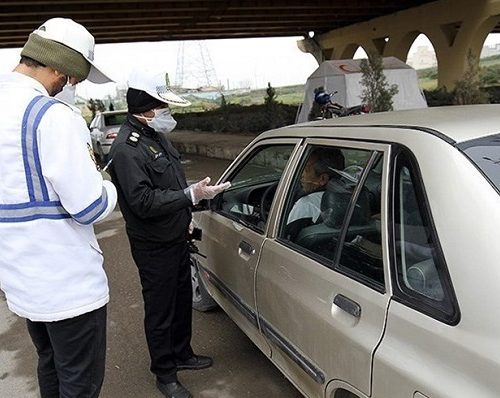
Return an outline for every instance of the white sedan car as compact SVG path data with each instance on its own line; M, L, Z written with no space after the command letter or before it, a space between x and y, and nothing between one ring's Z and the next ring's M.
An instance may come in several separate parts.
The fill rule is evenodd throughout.
M232 187L209 202L210 209L196 214L204 234L198 248L205 257L197 256L198 281L260 349L306 397L349 398L389 398L500 397L500 105L484 106L454 107L353 116L291 126L264 133L254 140L225 172L219 182L231 181ZM294 210L297 203L310 193L316 195L307 202L312 212ZM316 184L311 193L304 188ZM198 302L208 297L194 297Z
M100 162L106 162L111 146L115 139L122 124L126 121L127 115L127 110L119 110L117 111L109 111L97 112L89 127L90 131L93 150L96 157Z

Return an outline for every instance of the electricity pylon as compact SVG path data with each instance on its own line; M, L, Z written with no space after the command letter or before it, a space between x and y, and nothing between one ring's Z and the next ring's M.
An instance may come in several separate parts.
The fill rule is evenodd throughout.
M208 48L204 41L183 41L179 43L177 58L177 62L175 82L175 86L182 88L191 88L214 87L220 90L220 84L217 78L216 72L212 62Z

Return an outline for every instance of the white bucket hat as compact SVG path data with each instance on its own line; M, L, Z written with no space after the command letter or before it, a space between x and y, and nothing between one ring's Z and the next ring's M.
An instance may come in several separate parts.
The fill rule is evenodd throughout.
M164 72L154 72L149 68L144 68L140 69L134 69L131 73L128 80L128 87L134 89L143 91L162 102L183 107L191 105L191 103L173 92L170 88L170 83L168 73Z
M103 83L114 82L94 64L94 50L95 42L94 37L90 34L86 28L72 20L67 18L53 18L48 20L32 33L43 38L60 43L80 53L91 66L89 74L86 78L91 82L99 84Z

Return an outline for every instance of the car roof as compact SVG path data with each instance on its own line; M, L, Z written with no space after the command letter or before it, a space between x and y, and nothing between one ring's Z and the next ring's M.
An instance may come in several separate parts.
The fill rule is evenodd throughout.
M359 126L412 128L417 135L425 132L436 135L453 144L466 141L500 132L500 104L453 106L427 108L411 110L375 113L315 121L290 126L262 134L261 139L270 136L276 137L277 133L284 135L303 136L332 135L323 127L341 127L345 126L354 127Z
M112 111L108 111L96 112L99 114L103 115L107 116L105 115L123 114L129 112L126 110L116 110Z

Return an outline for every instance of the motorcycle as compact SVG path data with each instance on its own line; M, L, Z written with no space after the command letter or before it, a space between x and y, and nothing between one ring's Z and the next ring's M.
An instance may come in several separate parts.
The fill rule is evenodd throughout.
M336 91L329 93L323 90L319 90L315 92L314 101L320 108L321 115L321 119L327 119L337 117L342 117L354 115L364 114L370 112L370 107L366 104L362 104L350 107L345 107L340 104L336 102L332 99L334 95L338 93L338 91Z

